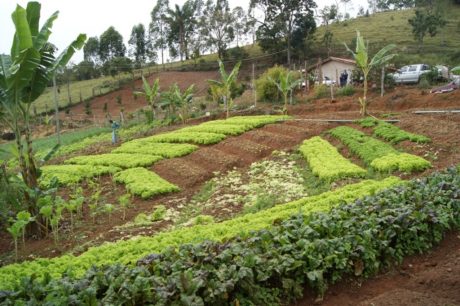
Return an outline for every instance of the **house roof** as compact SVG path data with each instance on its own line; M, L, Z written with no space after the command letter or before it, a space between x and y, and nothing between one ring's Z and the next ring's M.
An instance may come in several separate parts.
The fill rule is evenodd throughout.
M322 60L322 63L323 65L327 63L333 61L348 64L352 65L356 65L356 61L351 59L342 58L336 57L332 57L332 56ZM317 63L313 65L312 65L307 68L307 71L310 71L317 68Z

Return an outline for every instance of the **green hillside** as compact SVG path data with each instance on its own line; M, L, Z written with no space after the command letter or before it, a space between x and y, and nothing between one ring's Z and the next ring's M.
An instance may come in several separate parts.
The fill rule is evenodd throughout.
M361 34L370 42L370 47L374 49L379 48L386 44L393 43L397 45L400 55L396 61L403 63L409 60L418 60L426 62L430 64L442 63L456 65L456 61L460 61L459 54L456 59L452 59L452 55L459 52L460 48L460 5L448 4L446 3L444 9L447 24L444 28L440 29L438 34L434 37L426 36L424 40L424 44L420 50L413 37L411 27L407 20L414 15L414 10L391 11L378 13L365 17L360 17L351 20L334 23L329 26L333 34L333 46L331 54L340 55L346 54L343 42L350 45L354 37L356 37L356 30L360 30ZM322 26L317 29L315 48L318 53L324 52L324 46L320 43L326 27Z

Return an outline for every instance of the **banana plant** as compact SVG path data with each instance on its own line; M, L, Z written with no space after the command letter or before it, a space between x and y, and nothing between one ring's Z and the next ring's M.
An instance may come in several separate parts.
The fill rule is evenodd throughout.
M287 114L288 102L288 97L289 93L292 93L293 89L301 84L302 80L303 79L295 79L294 75L290 70L289 72L280 74L278 80L275 80L270 77L269 76L269 80L277 86L278 90L282 93L284 101L283 113L286 115Z
M160 91L159 79L158 78L150 85L148 81L142 75L143 87L143 91L135 91L134 94L136 96L144 96L147 102L151 109L154 118L156 117L156 113L155 110L157 105L156 105Z
M0 118L4 124L11 128L15 135L19 161L22 178L28 187L33 190L38 188L37 182L39 173L34 157L32 145L30 122L31 114L30 110L33 103L45 90L51 78L59 68L64 67L69 61L76 51L82 48L86 40L86 35L80 34L58 57L54 56L55 49L49 41L53 24L58 16L58 11L51 15L39 29L41 4L37 2L28 2L26 9L18 5L12 15L15 31L10 55L0 55L0 113L4 114ZM36 202L28 194L24 196L28 201L29 211L34 215L38 214ZM22 137L26 140L23 146Z
M369 103L367 99L368 85L368 76L371 70L376 67L384 65L387 62L394 58L398 54L387 54L397 46L393 44L388 45L384 47L376 53L369 62L368 42L365 42L359 31L357 31L356 48L355 52L348 47L346 43L344 43L345 47L352 55L356 62L357 67L362 70L363 76L363 80L364 86L363 97L358 99L361 106L360 112L363 117L368 115L367 108Z
M179 115L183 123L188 117L189 111L189 107L193 99L193 94L195 87L193 84L190 86L182 93L178 85L175 83L170 87L168 91L162 94L161 107L168 109L169 114L176 114L177 109L179 109Z
M226 110L226 118L230 117L229 116L229 110L233 104L231 92L232 85L236 82L240 68L241 62L239 62L235 65L230 74L227 74L223 62L219 60L219 70L221 78L221 81L213 80L208 80L208 82L211 86L215 86L221 89L218 91L224 102L224 106Z

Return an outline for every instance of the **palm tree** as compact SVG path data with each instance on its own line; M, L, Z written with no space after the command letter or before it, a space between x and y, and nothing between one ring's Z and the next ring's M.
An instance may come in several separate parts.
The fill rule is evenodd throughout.
M396 56L396 54L386 54L396 47L393 43L384 47L373 56L369 63L368 42L365 43L364 38L361 36L359 31L357 31L356 48L356 52L354 52L344 43L345 47L353 56L359 69L363 71L364 85L363 98L359 98L361 108L360 112L362 116L366 116L368 114L367 107L369 103L367 99L367 95L368 87L367 81L369 72L375 67L380 66L384 64Z
M230 74L226 74L225 68L223 62L219 60L219 70L221 77L221 81L212 80L208 80L211 86L216 86L214 87L220 88L219 93L223 99L226 112L226 118L230 117L229 116L229 110L233 102L232 98L231 89L237 79L241 62L239 62L235 65Z
M150 85L146 79L142 75L143 85L143 92L141 92L137 91L133 93L137 96L140 95L144 96L147 102L151 109L152 114L154 118L156 117L156 113L155 111L157 98L159 95L160 88L159 84L159 80L158 77L150 87Z
M30 190L38 190L38 172L33 152L30 125L30 109L33 103L45 90L51 78L57 70L63 68L69 62L75 51L82 48L86 40L86 35L81 34L55 59L54 54L54 49L49 41L53 24L59 15L57 11L39 28L41 5L37 2L29 2L26 9L18 5L12 15L13 22L15 26L15 33L10 55L0 55L0 113L4 114L0 119L14 131L16 138L16 146L22 178ZM26 191L25 196L30 211L34 216L38 213L35 200ZM25 138L25 149L21 138Z
M195 10L196 8L194 2L189 0L185 2L182 8L176 4L173 10L168 8L167 12L168 16L167 15L165 19L169 26L170 31L169 35L170 35L169 39L174 41L174 38L178 38L179 46L179 50L180 60L182 61L185 54L185 59L188 59L188 54L187 39L188 33L192 32L196 22L194 19ZM177 35L179 37L173 37Z
M287 114L288 101L288 97L289 93L292 93L292 91L295 87L299 86L302 81L302 79L295 79L294 75L290 70L288 73L284 72L280 74L278 80L276 81L270 77L269 76L269 80L275 84L280 92L282 93L284 100L283 114Z

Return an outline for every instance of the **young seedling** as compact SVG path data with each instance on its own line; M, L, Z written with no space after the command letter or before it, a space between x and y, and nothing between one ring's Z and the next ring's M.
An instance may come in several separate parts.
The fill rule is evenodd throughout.
M104 206L104 210L107 214L108 212L109 225L111 222L111 216L115 208L116 207L112 204L105 204Z
M21 224L17 221L13 223L7 230L11 235L13 237L15 248L15 261L17 261L18 257L18 239L22 231L22 224Z
M17 221L15 222L18 222L22 224L22 236L23 244L25 247L25 232L27 224L34 221L35 219L36 218L32 217L30 213L26 211L19 211L16 217Z
M126 210L130 205L130 199L131 195L130 194L126 194L119 197L118 200L119 203L122 208L123 214L122 219L125 220L126 216Z

